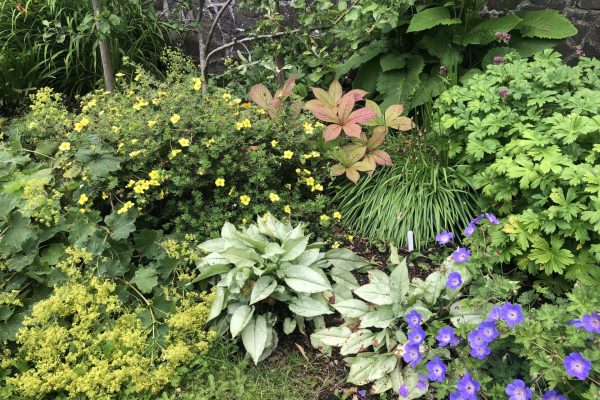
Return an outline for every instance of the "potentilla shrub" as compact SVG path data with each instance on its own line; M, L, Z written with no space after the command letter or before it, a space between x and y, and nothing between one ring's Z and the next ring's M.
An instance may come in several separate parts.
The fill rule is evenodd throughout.
M292 111L292 101L286 103L277 117L229 92L217 90L206 96L201 95L202 80L176 67L165 81L156 81L139 68L132 82L117 72L119 91L113 94L98 91L81 99L80 113L65 113L52 91L43 90L33 97L32 112L22 120L7 129L7 134L22 137L26 148L33 150L41 146L57 148L71 156L71 163L66 167L72 176L92 176L94 167L110 169L110 180L99 185L92 181L91 201L139 208L147 224L169 231L192 233L200 238L217 235L225 221L242 225L269 212L281 218L309 223L314 231L337 222L342 217L331 208L327 195L328 174L321 146L322 125ZM90 170L81 164L90 160L97 160Z
M448 156L463 167L463 171L482 195L481 201L483 208L497 210L503 221L491 235L492 244L496 246L498 259L505 262L512 259L521 268L533 274L563 274L570 280L582 279L593 282L600 279L600 172L597 165L600 152L600 60L581 58L577 67L565 66L557 53L546 51L535 56L532 61L511 56L500 57L482 73L443 93L435 105L441 119L436 132L448 138Z

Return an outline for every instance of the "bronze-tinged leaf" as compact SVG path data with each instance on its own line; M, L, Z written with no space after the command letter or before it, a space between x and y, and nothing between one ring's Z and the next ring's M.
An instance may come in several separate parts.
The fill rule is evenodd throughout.
M392 166L393 164L392 160L389 154L386 152L382 150L376 150L371 152L366 155L365 159L369 158L367 159L373 160L374 163L378 165L387 166Z
M333 176L338 176L344 174L346 170L346 167L341 164L336 164L330 167L330 175Z
M415 128L416 124L412 121L412 119L408 117L402 116L403 117L399 117L397 123L396 122L394 127L393 125L392 128L402 131L408 131Z
M335 109L337 105L337 101L334 101L331 97L328 92L320 88L314 87L313 86L312 91L316 99L310 101L306 103L307 108L310 104L318 105L317 106L334 108Z
M353 96L349 94L345 94L340 100L337 107L337 113L339 120L340 124L344 125L344 122L348 119L351 114L355 104L355 100Z
M343 93L343 90L341 84L337 81L333 81L330 86L328 92L332 101L333 101L336 107L338 103L342 97Z
M401 116L404 110L404 106L400 104L393 104L395 105L390 105L386 110L384 114L386 120L392 120Z
M289 77L281 88L277 90L274 97L277 98L284 99L288 98L291 94L295 85L295 75L294 77L293 75Z
M346 163L340 160L339 161L349 167L354 165L358 162L365 156L366 152L366 146L361 146L349 145L341 148L342 152L346 155Z
M318 102L313 103L312 104L310 100L305 107L312 112L314 116L320 120L331 123L338 123L339 121L335 108L328 107L320 105Z
M353 96L356 102L357 101L362 100L367 93L368 95L368 92L361 89L352 89L354 90L350 90L347 94Z
M362 108L352 112L349 116L348 119L343 122L345 122L360 123L358 124L366 122L371 119L376 115L374 111L368 108Z
M346 173L346 177L355 184L357 183L360 178L360 176L359 172L352 168L348 168L345 172Z
M327 126L324 132L323 137L325 141L330 141L336 139L340 134L342 130L341 126L337 124L332 124Z
M355 138L360 138L362 132L362 128L358 124L349 122L351 123L348 123L344 124L343 129L344 132L347 136Z
M387 128L384 126L377 126L373 131L373 133L368 140L367 145L367 151L370 152L378 148L384 141L387 134Z
M373 171L375 168L371 166L371 164L364 160L357 162L351 166L355 169L358 171L363 172Z
M268 109L270 105L273 100L273 98L270 92L266 86L262 84L257 84L252 86L249 92L249 96L260 108Z

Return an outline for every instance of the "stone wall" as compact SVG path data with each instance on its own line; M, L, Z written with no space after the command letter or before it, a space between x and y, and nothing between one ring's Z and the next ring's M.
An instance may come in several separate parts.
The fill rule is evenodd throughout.
M483 12L492 15L503 15L512 10L516 11L521 10L536 10L550 8L560 11L564 15L578 28L578 34L573 37L568 39L557 48L565 57L566 62L573 62L580 53L593 57L600 58L600 0L488 0Z

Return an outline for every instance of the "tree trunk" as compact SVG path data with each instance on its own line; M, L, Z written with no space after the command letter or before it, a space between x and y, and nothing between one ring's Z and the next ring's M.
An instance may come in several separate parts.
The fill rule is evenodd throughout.
M106 39L101 39L99 42L100 54L106 90L113 93L115 88L114 77L110 57L108 45ZM95 18L95 24L97 29L100 30L100 23L98 17L100 13L100 0L92 0L92 4Z

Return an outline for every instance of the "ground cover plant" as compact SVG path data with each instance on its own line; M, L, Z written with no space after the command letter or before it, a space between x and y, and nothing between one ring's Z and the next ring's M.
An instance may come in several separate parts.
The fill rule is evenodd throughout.
M499 261L515 260L516 265L532 274L561 275L571 280L597 281L600 276L599 254L598 196L599 192L597 164L600 126L599 111L600 85L598 60L581 58L577 67L565 66L557 53L545 52L536 55L532 61L511 56L497 60L497 65L489 66L486 72L444 93L436 104L441 118L436 131L447 140L449 157L464 166L460 169L482 194L481 204L499 212L506 219L491 235L491 242L499 249L494 253Z

